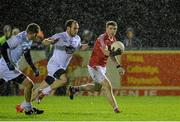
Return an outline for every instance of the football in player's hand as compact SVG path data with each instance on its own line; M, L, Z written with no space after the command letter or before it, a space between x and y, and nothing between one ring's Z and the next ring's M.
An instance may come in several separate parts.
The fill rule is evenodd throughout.
M121 53L123 53L125 49L124 44L122 42L118 41L114 42L111 46L111 51L116 51L120 49L121 51Z

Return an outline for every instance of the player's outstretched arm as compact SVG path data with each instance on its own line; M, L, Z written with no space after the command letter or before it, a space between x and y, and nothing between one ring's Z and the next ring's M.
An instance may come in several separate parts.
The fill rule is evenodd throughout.
M31 54L30 53L30 49L27 49L24 54L25 59L30 66L33 71L35 74L35 76L39 76L39 71L35 66L32 60Z

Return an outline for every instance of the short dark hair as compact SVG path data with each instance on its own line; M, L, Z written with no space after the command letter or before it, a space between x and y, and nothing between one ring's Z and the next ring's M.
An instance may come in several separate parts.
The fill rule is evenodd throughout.
M39 25L35 23L32 23L28 25L26 29L26 32L29 33L29 32L34 33L38 33L40 30L40 26Z
M107 22L106 23L106 27L110 26L108 25L117 26L117 23L114 21L109 21Z
M78 23L76 20L72 19L68 20L65 22L65 27L67 30L67 27L71 27L72 25L72 23Z

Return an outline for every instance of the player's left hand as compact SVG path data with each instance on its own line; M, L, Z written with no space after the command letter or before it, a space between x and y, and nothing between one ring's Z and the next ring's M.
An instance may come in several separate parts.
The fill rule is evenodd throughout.
M119 55L123 54L122 53L121 49L117 49L116 51L113 50L115 49L111 50L110 55L113 57Z
M117 68L120 75L124 75L125 71L125 69L121 66L117 67Z

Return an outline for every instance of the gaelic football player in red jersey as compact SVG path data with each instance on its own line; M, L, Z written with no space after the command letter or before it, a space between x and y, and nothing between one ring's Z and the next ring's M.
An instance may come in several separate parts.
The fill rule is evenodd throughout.
M115 57L117 55L121 55L122 51L120 49L116 51L112 50L111 47L111 46L116 40L115 36L117 31L117 23L113 21L108 21L106 24L106 32L98 37L93 48L93 50L89 60L88 69L89 73L92 78L94 82L93 84L88 84L77 86L70 86L69 89L69 93L70 99L73 99L73 97L76 92L83 91L104 91L104 93L112 107L113 107L115 113L119 113L120 111L118 107L118 105L113 94L111 83L107 77L106 74L106 66L108 58L109 56L115 64L117 69L118 69L120 74L124 74L124 70L120 64Z

